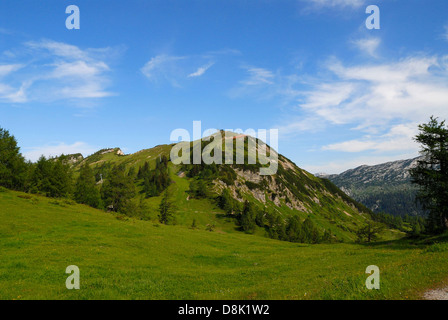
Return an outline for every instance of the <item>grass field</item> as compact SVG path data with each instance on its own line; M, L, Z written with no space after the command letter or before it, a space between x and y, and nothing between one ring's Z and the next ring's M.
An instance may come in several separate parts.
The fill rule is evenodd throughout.
M4 190L0 195L0 299L418 299L425 290L438 285L447 279L448 245L446 237L441 237L438 244L427 245L423 244L416 245L404 240L377 243L372 245L345 244L307 245L276 241L267 238L222 230L210 233L202 228L193 230L185 226L164 226L155 222L118 218L111 214L62 200L56 200ZM367 290L365 268L370 265L377 265L381 272L381 290ZM65 268L70 265L77 265L80 270L81 290L67 290Z

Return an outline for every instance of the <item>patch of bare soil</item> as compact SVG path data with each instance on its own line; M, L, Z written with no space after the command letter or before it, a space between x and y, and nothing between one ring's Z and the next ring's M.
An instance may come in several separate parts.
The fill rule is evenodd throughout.
M448 300L448 287L444 287L446 288L430 290L425 292L423 296L425 300Z

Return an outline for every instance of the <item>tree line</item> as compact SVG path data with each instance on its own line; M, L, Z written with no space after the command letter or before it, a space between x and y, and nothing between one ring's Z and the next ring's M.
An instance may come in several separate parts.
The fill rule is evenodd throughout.
M88 205L95 208L102 209L145 219L149 219L149 213L143 198L157 196L166 190L170 183L168 167L168 160L165 155L156 160L156 167L151 170L147 161L139 169L138 174L133 167L127 173L124 165L103 165L95 171L86 163L80 166L78 178L74 179L74 173L66 156L51 158L41 156L37 162L26 161L20 152L16 139L6 130L0 127L0 186L13 190L42 195L55 198L70 198L81 204ZM143 187L143 191L138 202L133 200L138 195L136 186L139 182ZM107 179L101 179L98 172L102 172ZM164 210L164 216L169 210ZM164 217L163 221L167 221Z
M279 213L269 210L265 207L260 209L251 202L246 200L242 203L234 199L231 195L229 189L225 188L217 199L218 206L226 212L229 217L233 217L240 230L246 233L254 233L258 227L264 229L268 237L279 240L300 243L329 243L338 241L335 235L328 229L321 233L309 216L303 221L296 215L285 218Z

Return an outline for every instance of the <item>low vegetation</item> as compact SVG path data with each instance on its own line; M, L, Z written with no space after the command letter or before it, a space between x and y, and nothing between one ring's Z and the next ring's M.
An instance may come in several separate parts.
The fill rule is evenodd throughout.
M0 299L290 299L419 299L425 289L446 279L446 272L448 236L441 236L423 241L398 240L368 244L298 244L249 235L239 232L209 232L203 227L167 226L154 222L122 217L83 205L59 202L37 195L28 199L26 194L13 191L0 192L1 211L0 242L2 257L0 264ZM373 264L381 269L381 290L367 290L365 268ZM80 269L80 290L67 290L65 268L70 265L77 265Z

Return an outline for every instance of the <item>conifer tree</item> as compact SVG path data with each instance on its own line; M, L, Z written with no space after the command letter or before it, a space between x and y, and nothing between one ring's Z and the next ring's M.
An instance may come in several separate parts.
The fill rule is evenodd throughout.
M12 189L23 190L24 188L27 177L27 166L18 146L15 137L9 134L9 131L0 128L0 186Z
M244 207L240 217L240 224L243 231L247 233L253 233L255 230L256 224L255 222L256 214L254 210L253 206L250 202L246 200L244 204Z
M105 180L102 186L101 191L102 197L105 207L113 211L122 213L126 214L126 207L129 206L129 201L134 197L136 192L134 183L132 178L125 174L125 169L121 166L116 166L112 168L107 180Z
M96 186L96 182L93 170L91 168L88 164L84 164L80 170L80 174L76 182L74 194L74 199L79 203L88 205L96 208L100 208L101 199L99 190Z
M174 217L175 205L172 199L172 197L171 193L167 190L165 190L162 196L162 198L161 202L159 206L159 221L164 224L168 224L174 222Z
M421 144L421 153L423 157L418 163L415 168L410 170L412 182L419 186L419 191L417 197L419 201L428 212L428 228L430 232L437 233L448 229L448 126L446 126L445 121L439 122L437 118L431 117L429 122L426 124L419 125L419 129L420 133L414 139Z

